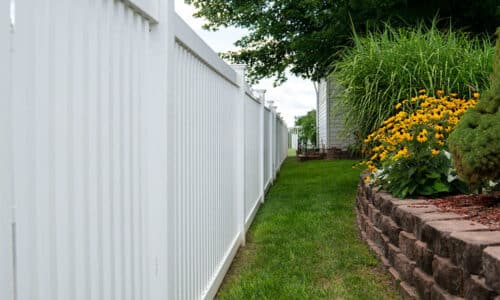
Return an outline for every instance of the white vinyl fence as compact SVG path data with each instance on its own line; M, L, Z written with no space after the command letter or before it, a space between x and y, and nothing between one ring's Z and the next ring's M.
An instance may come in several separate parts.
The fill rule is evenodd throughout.
M287 154L287 128L273 106L265 107L264 91L254 94L245 82L244 66L228 66L174 13L173 1L159 0L114 1L110 0L0 0L0 171L0 299L10 300L123 299L194 299L213 298L239 246L244 245L245 234ZM14 3L15 14L8 15Z

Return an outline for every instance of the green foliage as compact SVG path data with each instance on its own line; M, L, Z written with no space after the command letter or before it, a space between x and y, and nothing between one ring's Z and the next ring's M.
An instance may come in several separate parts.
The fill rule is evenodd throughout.
M341 0L335 1L313 0L262 0L252 1L230 0L184 0L197 8L196 16L203 17L207 20L205 27L214 30L221 27L233 26L248 29L248 34L235 43L241 47L241 51L226 54L226 57L237 63L244 63L248 65L249 76L256 80L275 76L278 83L286 79L285 70L289 69L293 74L317 81L331 71L330 64L338 58L338 53L346 46L351 46L352 26L360 33L368 29L377 28L386 20L397 26L404 25L413 25L421 21L428 21L437 16L444 20L451 18L451 22L459 28L464 28L474 33L493 32L499 16L498 4L496 0L466 1L418 0Z
M458 93L466 97L476 90L481 90L488 86L488 76L491 71L491 58L494 52L488 40L476 38L469 38L466 34L449 29L444 31L440 30L434 24L430 27L420 26L409 29L395 29L387 25L382 32L371 32L365 37L355 36L354 40L355 46L344 53L343 58L335 64L334 78L346 88L340 97L339 108L349 108L344 115L346 127L360 132L360 138L364 138L372 131L379 127L383 120L393 113L395 104L402 99L408 99L417 94L417 89L424 88L431 92L440 87L447 93Z
M299 135L299 143L307 143L309 140L312 144L316 145L316 110L311 110L305 116L296 117L295 126L300 126Z
M498 37L497 40L493 74L490 89L481 97L477 106L466 113L449 139L450 149L453 155L457 171L461 177L473 187L480 187L491 180L496 182L500 180L500 27L497 32Z
M469 192L466 185L455 177L455 172L452 168L451 160L442 151L435 157L423 152L409 158L394 161L381 171L378 177L382 186L389 192L395 196L402 198L419 195L428 196L435 196L445 194L452 194Z

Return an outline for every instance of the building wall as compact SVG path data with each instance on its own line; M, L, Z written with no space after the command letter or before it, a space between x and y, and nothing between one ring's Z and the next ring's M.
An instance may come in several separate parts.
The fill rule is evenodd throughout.
M326 81L326 79L321 80L319 87L318 114L317 112L318 123L317 134L320 148L323 144L325 148L336 148L344 150L347 150L354 140L352 134L346 133L344 126L343 115L346 109L340 106L339 101L340 101L339 97L342 91L342 87L336 82L334 78L330 77Z
M344 125L344 112L346 112L346 108L340 105L340 95L343 89L341 85L336 82L334 78L330 77L328 81L328 116L327 120L328 128L328 135L327 139L328 143L328 148L336 148L344 150L347 150L349 146L354 142L353 133L345 130Z

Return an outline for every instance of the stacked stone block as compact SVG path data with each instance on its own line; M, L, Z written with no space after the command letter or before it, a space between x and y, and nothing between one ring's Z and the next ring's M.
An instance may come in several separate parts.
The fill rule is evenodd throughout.
M442 212L435 206L430 204L425 200L404 200L396 198L385 192L369 186L361 180L357 192L357 221L362 237L374 251L388 270L404 299L469 299L500 300L500 231L491 231L486 226L464 219L458 214Z

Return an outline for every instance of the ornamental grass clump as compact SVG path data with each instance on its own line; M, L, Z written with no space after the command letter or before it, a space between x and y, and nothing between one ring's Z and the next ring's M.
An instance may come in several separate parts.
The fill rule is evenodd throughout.
M453 156L458 175L467 182L473 189L497 185L495 186L499 189L500 175L500 27L497 31L497 40L493 74L490 88L480 100L477 106L466 113L454 132L450 137L450 150Z
M363 36L354 36L354 46L345 51L341 60L336 63L332 77L345 88L341 94L337 110L348 108L344 114L345 128L351 132L359 132L360 141L377 128L393 113L394 105L402 100L417 96L419 87L432 91L440 88L447 94L455 92L468 98L475 92L485 90L489 85L489 77L492 67L493 48L488 38L472 38L464 33L451 29L442 31L434 26L429 28L424 26L406 29L395 29L387 25L382 32L373 32Z
M446 140L457 124L464 113L470 108L476 105L479 94L474 92L472 99L461 98L456 94L444 95L443 90L438 90L434 96L425 94L425 90L421 90L420 95L396 104L395 108L397 113L384 121L381 127L373 132L364 140L366 153L369 158L365 163L373 175L367 179L375 182L394 195L402 198L420 195L429 196L446 193L465 192L466 186L455 175L451 166L450 156L447 150Z

